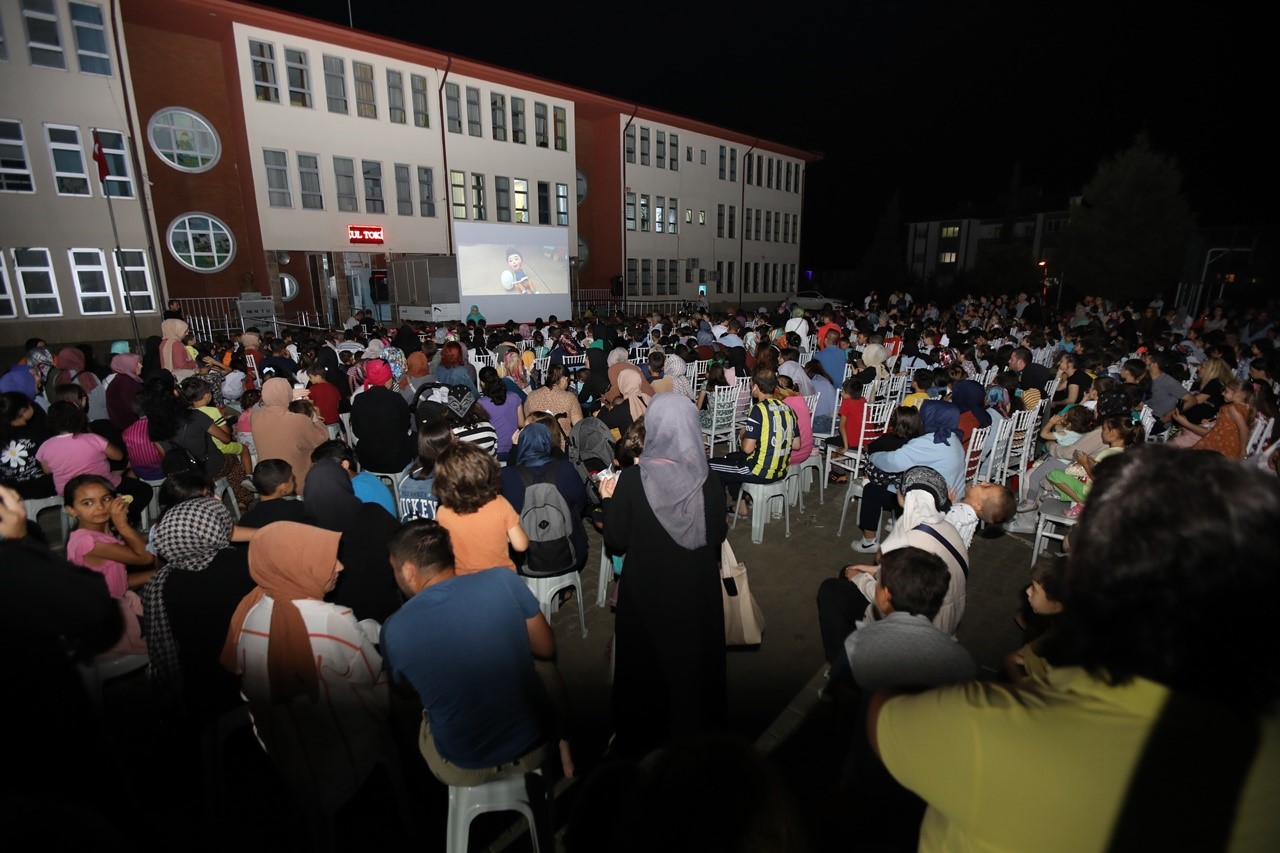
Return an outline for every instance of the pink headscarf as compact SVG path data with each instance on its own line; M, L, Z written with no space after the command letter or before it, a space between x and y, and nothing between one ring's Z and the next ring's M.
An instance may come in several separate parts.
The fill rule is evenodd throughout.
M371 359L366 363L365 372L365 381L363 387L366 391L371 386L382 386L393 379L393 374L390 365L380 359Z

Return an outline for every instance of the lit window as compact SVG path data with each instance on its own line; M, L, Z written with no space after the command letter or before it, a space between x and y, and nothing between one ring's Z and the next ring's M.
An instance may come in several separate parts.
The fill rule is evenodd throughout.
M567 110L562 107L554 107L553 110L555 141L555 149L559 151L567 151Z
M324 209L322 186L317 155L298 153L297 159L299 178L300 195L303 209L320 210Z
M131 249L122 249L112 255L117 278L121 285L121 296L125 303L125 310L148 313L156 310L155 298L146 251Z
M270 207L292 208L292 203L288 173L288 155L284 150L264 149L264 161L266 173L269 203Z
M505 96L499 93L491 93L490 99L492 134L492 138L496 141L507 141L506 103Z
M78 2L70 2L69 7L80 72L108 76L112 74L111 61L106 36L103 12L101 6Z
M367 63L352 61L355 95L357 106L357 115L360 117L377 119L373 66Z
M453 219L466 220L467 214L465 172L454 170L450 172L450 194Z
M156 113L148 123L148 139L155 153L177 170L191 172L204 172L213 167L219 159L221 151L220 141L216 132L208 121L198 114L182 108L169 108Z
M90 196L91 192L79 130L75 127L46 125L45 129L52 162L56 190L59 195Z
M460 87L456 84L452 83L445 83L447 130L452 133L461 133L462 129L461 118Z
M569 202L569 188L567 184L563 183L556 183L556 198L557 224L561 226L568 226L570 221Z
M323 56L327 107L329 112L344 114L348 114L348 106L345 82L345 64L343 58L328 56Z
M411 93L414 115L415 126L425 128L429 127L429 118L427 82L423 75L411 75Z
M640 208L639 212L640 220L640 232L648 232L650 229L650 197L646 194L640 194Z
M385 213L382 180L381 162L364 160L362 164L362 169L365 197L366 213Z
M959 236L959 232L960 230L958 226L946 226L941 229L941 238L954 238Z
M124 135L120 132L98 129L98 140L109 171L105 182L106 192L113 197L133 198L134 194L133 180L128 170L128 160L126 156Z
M399 71L387 69L388 114L391 123L406 124L406 115L403 82L403 74Z
M472 173L472 212L474 220L482 221L487 219L487 198L485 176L482 174Z
M665 196L656 196L655 200L654 217L654 227L655 233L665 233Z
M668 216L667 229L668 233L673 234L678 233L678 222L679 204L677 198L670 198L668 208Z
M310 77L307 54L303 51L291 48L285 48L286 75L290 101L290 105L308 108L312 106L312 95L310 89Z
M466 87L468 134L474 137L479 137L483 134L480 100L480 89L473 87Z
M63 50L60 39L57 11L54 0L22 0L22 11L26 32L30 61L32 65L62 69L66 68Z
M167 243L170 252L177 261L185 267L196 272L209 273L217 272L227 267L234 256L235 244L229 228L220 219L204 213L190 213L177 218L168 226Z
M419 193L420 215L424 217L436 217L434 194L434 183L433 170L428 167L417 167Z
M84 315L114 314L114 301L108 279L104 256L100 249L70 249L68 253L80 311Z
M334 169L337 199L339 211L352 212L358 212L358 200L355 179L355 173L354 160L351 158L334 156Z
M957 259L957 252L942 252L939 256L939 263L956 263Z
M27 317L56 317L62 315L62 307L49 251L44 248L15 248L11 251L19 292Z
M410 167L405 164L395 164L394 168L397 203L397 214L405 216L413 216L413 208L412 189L410 175Z
M517 178L513 182L513 201L515 221L519 223L530 223L529 200L529 181Z
M525 114L524 99L520 98L512 97L511 102L512 130L512 142L520 144L526 144L526 121Z
M274 46L268 43L250 40L250 52L255 95L256 100L275 103L279 103L280 97L277 70L274 54Z

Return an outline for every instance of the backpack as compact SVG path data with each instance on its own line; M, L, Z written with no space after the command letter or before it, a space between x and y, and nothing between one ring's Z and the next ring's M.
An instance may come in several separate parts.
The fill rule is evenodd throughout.
M573 570L576 565L576 550L573 544L574 519L567 503L556 486L556 475L560 460L552 460L543 470L541 481L535 482L530 471L523 466L515 466L518 474L525 487L523 506L519 522L528 536L529 544L521 574L532 577L547 577L560 575Z
M610 429L598 417L585 417L572 427L567 438L566 447L566 454L575 467L580 477L586 482L591 474L604 470L612 464L615 456L615 445Z

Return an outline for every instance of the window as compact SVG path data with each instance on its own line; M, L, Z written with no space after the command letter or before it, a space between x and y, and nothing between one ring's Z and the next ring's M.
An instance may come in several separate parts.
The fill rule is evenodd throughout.
M674 234L678 233L678 228L677 224L678 220L679 204L677 198L670 198L668 208L668 215L667 230L669 234Z
M638 276L638 261L633 258L628 258L626 274L627 292L627 296L634 296L638 295L638 286L637 282Z
M707 155L705 149L700 149L700 165L707 165Z
M569 200L569 188L567 184L563 183L556 183L556 197L557 225L566 226L570 225Z
M3 279L3 273L0 269L0 287L4 289L0 293L0 316L12 316L12 303L7 298L8 291L7 286ZM0 61L6 61L8 57L4 28L2 19L0 19ZM3 302L8 302L9 313L5 313ZM0 264L1 269L4 265Z
M302 209L319 210L324 210L323 195L317 155L298 153L297 158Z
M461 117L460 89L457 84L452 83L445 83L447 128L450 133L462 133Z
M114 314L114 302L107 276L107 270L102 250L96 249L70 249L68 253L77 295L80 313L84 315Z
M280 95L274 51L274 46L268 43L250 40L250 51L255 97L257 101L280 103Z
M479 221L487 219L487 204L485 178L483 174L472 173L472 218Z
M754 168L755 158L751 153L747 153L744 158L744 182L749 185L754 185Z
M362 160L362 167L366 212L371 214L376 213L380 214L385 212L381 163L377 161Z
M677 172L679 168L679 139L678 134L671 133L669 138L670 140L670 169Z
M698 223L701 227L706 225L706 210L699 210L698 217Z
M374 74L372 65L367 63L352 61L355 97L357 105L357 116L372 119L377 119L377 110L375 97Z
M180 108L170 108L156 113L148 123L148 140L155 153L177 170L189 172L203 172L212 168L220 157L221 149L219 139L211 124L197 113Z
M535 102L535 139L537 147L544 148L549 148L548 122L547 105L542 103Z
M652 261L648 258L640 260L641 268L641 296L647 296L653 295L653 284Z
M83 73L108 76L112 74L111 61L106 36L103 12L100 6L79 2L70 2L69 7L76 47L79 69Z
M765 228L764 233L764 237L765 241L772 241L772 226L773 218L771 213L766 211L764 215L764 224Z
M693 162L693 149L691 145L686 148L686 162Z
M62 308L48 249L41 248L13 248L12 253L16 279L26 315L30 317L56 317L62 315Z
M766 188L773 188L774 168L774 159L771 157L767 159L766 184Z
M481 137L483 133L481 116L480 99L480 92L478 88L467 86L466 91L468 132L472 137Z
M524 99L520 98L512 97L511 102L512 130L512 142L520 144L526 144L526 129Z
M105 182L105 192L113 197L134 198L133 180L129 173L125 147L125 138L122 133L98 129L98 140L107 165L108 175Z
M728 238L735 238L736 236L735 224L736 220L736 206L730 205L728 209L727 234Z
M654 217L655 233L664 233L665 223L665 196L656 196L655 200Z
M736 148L731 148L729 151L729 175L728 179L732 182L737 182L737 161L738 161Z
M516 178L513 183L513 197L515 216L515 221L519 223L530 223L529 204L529 184L527 180Z
M386 73L388 98L387 99L389 120L393 123L406 124L406 114L403 81L403 74L398 70L387 69Z
M692 224L693 220L692 209L688 207L685 211L685 224Z
M632 164L636 163L636 130L634 126L627 126L624 135L624 152L626 162Z
M454 219L466 219L467 214L465 172L455 170L450 172L450 186L452 213Z
M117 279L120 283L122 299L125 309L137 312L154 312L156 308L155 297L145 250L122 249L112 255Z
M286 47L284 51L287 83L291 105L310 108L313 104L310 88L310 78L307 52Z
M956 263L957 259L957 252L942 252L939 256L939 263L950 264Z
M287 152L280 150L264 149L264 160L266 171L269 205L273 207L292 208L292 201L288 177L288 157Z
M719 146L719 164L718 173L719 179L723 180L726 178L727 168L727 150L726 146Z
M505 95L498 93L491 93L490 97L492 137L495 141L507 141L506 99Z
M427 82L425 76L413 74L411 78L411 93L415 127L429 128L429 119Z
M563 107L554 107L553 112L555 140L555 149L559 151L567 151L567 110Z
M650 137L648 128L640 127L640 165L645 166L650 165Z
M646 194L641 194L640 199L640 232L648 232L650 229L650 197Z
M328 111L332 113L348 114L348 106L345 82L345 66L344 59L325 55L323 59L327 103Z
M785 168L785 191L790 192L792 191L792 163L787 162Z
M790 238L791 218L789 213L783 213L783 227L781 239L783 243L790 243Z
M181 265L196 272L212 273L226 268L234 256L234 240L228 227L220 219L204 213L189 213L175 219L169 227L167 237L168 250Z
M959 236L959 232L960 230L958 226L946 226L942 228L940 236L943 238L955 238Z
M503 176L495 176L495 191L497 215L497 221L504 222L512 222L511 198L511 182L509 177Z
M351 212L357 212L359 208L355 178L355 170L353 158L334 156L334 170L338 207L338 211Z
M637 230L636 217L636 194L628 192L625 198L625 227L627 231L633 231Z
M16 316L16 312L8 279L6 266L0 258L0 318L11 318Z
M727 278L726 287L728 293L733 293L735 286L735 262L731 261L727 265Z
M540 181L537 184L538 212L538 224L543 225L551 225L551 217L550 182Z
M45 129L52 162L57 195L90 196L91 192L79 130L75 127L46 125Z
M666 169L666 144L665 133L660 130L656 132L656 167L662 169Z
M757 208L755 212L754 231L754 239L758 241L761 239L761 210Z
M412 189L410 177L410 167L405 164L395 164L394 169L398 215L407 216L413 216L413 208Z
M799 223L800 214L795 214L793 218L792 238L791 243L798 243Z
M32 65L62 69L66 68L64 55L60 39L57 11L54 0L22 0L22 12L26 31L29 56Z
M724 270L724 261L716 261L716 274L715 278L716 284L716 292L719 293L723 292Z
M725 237L726 205L720 203L717 207L717 237Z
M417 171L418 175L420 215L424 217L436 217L434 194L434 183L433 170L429 167L418 166Z

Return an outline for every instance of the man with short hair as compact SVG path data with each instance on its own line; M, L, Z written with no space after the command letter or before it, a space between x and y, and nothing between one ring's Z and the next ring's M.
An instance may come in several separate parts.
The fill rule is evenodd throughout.
M1023 390L1034 389L1043 393L1045 385L1054 378L1053 372L1048 368L1034 362L1031 351L1026 347L1018 347L1009 354L1009 369L1018 374L1019 380L1019 387Z
M840 344L840 332L834 328L828 328L824 334L819 349L813 356L821 365L834 384L843 383L845 366L848 362L849 351Z
M777 386L777 373L767 368L757 368L752 375L751 393L754 400L739 442L740 450L708 460L709 466L718 476L737 505L737 513L744 518L748 514L745 503L740 503L742 483L767 483L783 479L787 475L791 451L799 447L800 441L798 425L794 410L774 396Z

